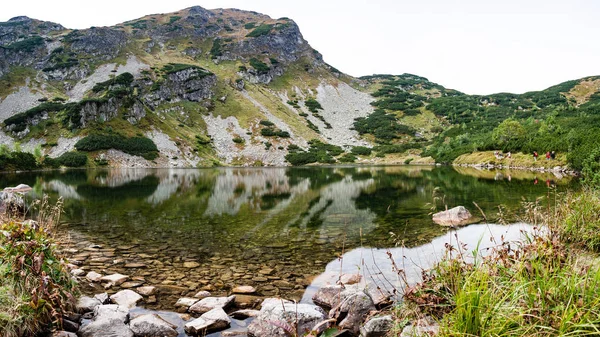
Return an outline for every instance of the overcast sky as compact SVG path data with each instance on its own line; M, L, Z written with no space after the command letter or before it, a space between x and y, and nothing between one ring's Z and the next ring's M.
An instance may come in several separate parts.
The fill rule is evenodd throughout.
M382 73L400 74L405 72L419 75L450 88L473 94L487 94L497 92L522 92L541 89L568 80L591 75L600 75L600 44L597 39L600 28L600 1L588 0L503 0L499 1L483 0L345 0L312 0L294 1L272 0L147 0L143 1L111 0L94 1L78 0L25 0L17 1L3 0L0 22L21 15L59 23L68 28L83 28L112 25L149 14L171 12L196 5L208 8L236 8L260 12L275 18L288 17L297 22L306 40L323 54L325 61L342 71L354 76Z

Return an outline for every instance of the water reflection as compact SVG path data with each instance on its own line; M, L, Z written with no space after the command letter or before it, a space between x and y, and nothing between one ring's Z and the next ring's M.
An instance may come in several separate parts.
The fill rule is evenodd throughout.
M198 287L213 286L215 292L226 292L233 286L241 284L255 285L263 296L279 295L299 299L312 279L324 271L328 263L344 252L348 252L346 260L351 261L359 251L349 251L358 247L386 248L395 246L391 233L408 248L427 245L441 249L440 241L449 230L432 223L431 210L463 205L475 212L475 201L493 222L499 205L503 205L509 214L520 207L520 202L547 195L546 176L511 172L511 179L501 178L497 172L485 172L460 169L460 173L450 167L405 167L224 168L220 169L129 169L58 171L0 175L0 187L25 183L34 187L35 195L49 194L53 200L63 197L65 210L63 234L71 239L67 245L76 252L71 256L85 268L103 273L118 272L141 279L145 285L177 284L186 286L178 295L193 295ZM572 186L571 180L552 177L559 190ZM187 261L197 262L200 266L190 271L182 265ZM104 249L90 252L88 246L99 243ZM315 282L328 282L324 276ZM260 274L266 268L273 272ZM534 177L543 183L534 184ZM478 227L468 226L466 232ZM132 264L145 266L131 268Z

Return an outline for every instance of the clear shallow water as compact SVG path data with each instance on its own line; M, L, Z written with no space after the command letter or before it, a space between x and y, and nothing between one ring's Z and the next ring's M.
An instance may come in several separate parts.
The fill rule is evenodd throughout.
M55 171L0 175L0 187L28 184L34 188L34 195L49 194L53 200L63 197L65 213L60 231L71 259L81 264L83 268L104 274L119 272L130 276L133 282L126 286L159 285L161 292L155 303L146 304L147 308L170 310L178 297L194 295L199 289L209 289L215 294L226 294L235 285L257 286L259 297L274 296L307 300L317 286L333 281L343 262L344 271L356 272L358 257L370 257L363 261L377 260L387 272L391 268L385 263L386 250L401 242L406 248L393 251L395 256L410 255L410 262L431 260L451 237L448 230L431 222L431 210L464 205L478 216L474 201L482 208L491 222L497 222L498 205L504 206L506 215L520 209L520 202L548 195L549 187L561 190L574 185L569 178L530 172L480 171L468 168L399 166L391 167L231 168L209 169L130 169ZM468 244L491 227L474 225L461 230ZM85 285L85 291L91 293L104 292L98 285ZM243 299L250 303L258 298L249 296ZM513 217L501 220L512 222L519 220Z

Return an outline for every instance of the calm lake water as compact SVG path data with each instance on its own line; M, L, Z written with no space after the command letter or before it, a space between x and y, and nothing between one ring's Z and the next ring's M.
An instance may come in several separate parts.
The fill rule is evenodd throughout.
M443 244L457 236L431 221L431 211L465 205L475 215L481 215L472 202L479 204L491 223L519 221L513 216L498 217L499 206L508 214L515 214L523 200L529 201L574 186L572 180L549 173L485 171L465 168L398 166L389 167L234 168L194 169L124 169L56 171L0 175L0 187L28 184L34 188L34 196L49 195L52 200L64 199L64 213L60 232L70 257L87 271L94 271L104 274L119 272L130 276L132 280L124 286L157 285L161 291L154 303L146 303L147 308L172 309L177 297L194 295L199 289L209 289L215 294L226 294L234 285L254 285L260 296L280 296L308 301L311 293L318 286L332 281L339 270L356 273L366 261L379 261L379 267L369 262L361 271L376 274L375 266L389 273L391 268L384 260L388 248L395 248L394 255L407 256L414 263L443 251ZM476 242L485 231L508 232L507 227L473 225L461 229L459 238ZM104 292L99 285L86 284L86 293ZM243 299L251 303L253 295Z

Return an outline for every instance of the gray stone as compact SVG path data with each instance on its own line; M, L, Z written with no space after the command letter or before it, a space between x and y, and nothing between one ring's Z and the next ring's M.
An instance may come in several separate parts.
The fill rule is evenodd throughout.
M386 336L393 326L394 322L390 314L385 316L373 317L360 328L360 337L382 337Z
M360 283L362 276L359 274L342 274L340 278L340 283L346 285L350 285Z
M451 209L433 214L433 221L438 224L444 226L459 226L468 224L473 221L473 217L469 211L463 206L458 206Z
M301 303L301 304L292 303L288 301L283 302L279 299L267 299L263 303L259 314L248 327L248 335L256 337L270 336L271 337L281 337L288 336L290 333L295 334L295 329L296 325L300 335L304 335L308 333L327 317L325 313L320 307L314 305ZM327 328L327 324L322 324L317 332L318 334ZM277 321L277 325L272 323Z
M86 273L85 272L83 269L74 269L70 271L73 276L79 277L77 276L81 276Z
M231 322L228 316L222 308L215 308L205 313L198 318L186 324L185 324L184 328L187 333L196 335L200 334L204 334L208 331L211 331L224 329L230 326Z
M196 293L193 297L199 299L201 299L206 298L211 296L211 293L208 291L203 290Z
M364 318L367 317L370 312L377 310L370 296L363 291L358 291L349 294L345 293L342 294L343 300L340 305L332 309L330 313L330 317L339 318L344 317L339 324L339 327L350 330L353 334L357 335L358 334Z
M216 308L226 308L235 301L235 296L233 295L228 297L208 297L201 300L196 303L189 308L189 312L196 313L202 314Z
M84 313L93 311L96 307L102 304L98 299L93 298L85 296L81 296L83 297L80 297L76 305L76 311L80 313Z
M86 276L87 279L92 282L100 282L103 277L102 275L93 271L90 271Z
M118 292L110 297L110 300L114 303L122 307L130 309L136 306L139 301L143 299L143 297L132 290L127 289Z
M94 295L94 298L98 300L102 304L109 304L109 299L110 301L109 295L106 293L100 293L102 294L98 294Z
M76 337L78 336L74 333L65 331L56 331L50 336L53 337Z
M77 334L81 337L132 337L135 335L125 323L129 318L128 310L115 305L103 305L95 308L93 317L90 323L81 328Z
M133 319L130 323L130 328L136 336L151 337L174 337L178 336L178 332L176 330L176 326L169 323L164 320L159 316L155 314L144 314Z

